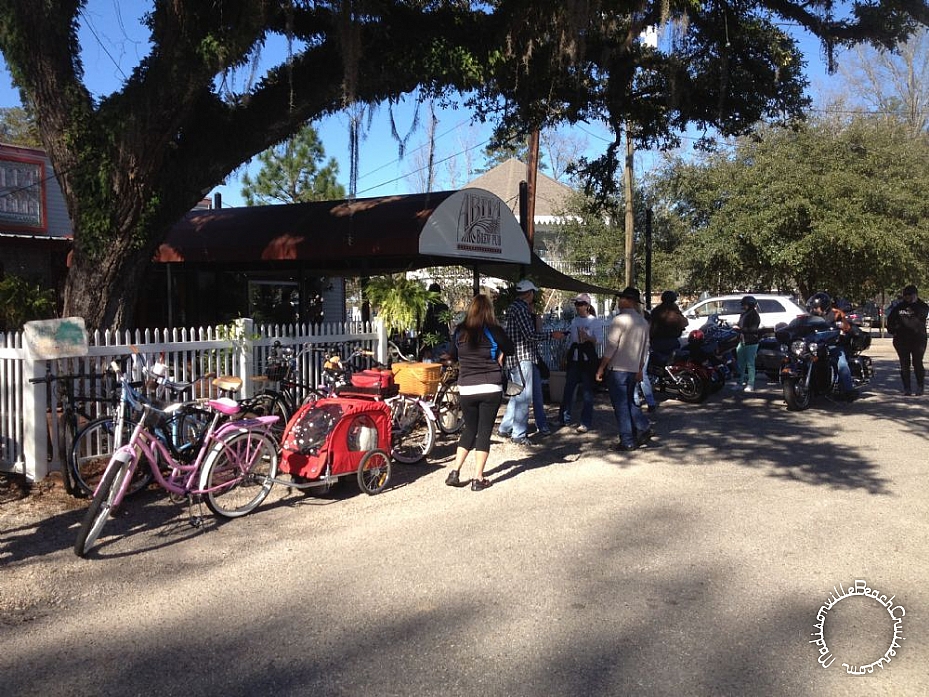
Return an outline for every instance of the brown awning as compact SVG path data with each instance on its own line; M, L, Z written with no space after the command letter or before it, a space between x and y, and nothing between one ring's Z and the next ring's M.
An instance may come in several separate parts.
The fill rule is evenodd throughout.
M299 261L319 272L346 272L362 267L372 270L393 271L431 264L417 259L419 234L434 209L455 192L440 192L430 194L269 206L261 206L190 212L170 230L154 257L156 263L222 263L226 265L252 265L256 262Z
M270 263L277 267L293 264L320 275L355 275L397 272L435 266L459 265L478 270L485 275L515 280L521 275L530 275L542 286L572 291L616 294L615 290L590 284L557 271L533 253L529 265L470 258L451 255L422 254L419 250L420 234L432 215L442 203L460 192L446 191L365 199L191 211L171 230L153 258L156 263L222 264L225 268L268 268Z

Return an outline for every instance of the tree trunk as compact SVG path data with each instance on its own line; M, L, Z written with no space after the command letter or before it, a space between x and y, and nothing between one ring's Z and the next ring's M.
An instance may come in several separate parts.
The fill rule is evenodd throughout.
M132 252L126 253L114 246L103 253L100 258L90 260L85 256L74 253L65 288L63 316L83 316L88 330L119 329L131 327L142 281L145 277L152 255L146 252Z

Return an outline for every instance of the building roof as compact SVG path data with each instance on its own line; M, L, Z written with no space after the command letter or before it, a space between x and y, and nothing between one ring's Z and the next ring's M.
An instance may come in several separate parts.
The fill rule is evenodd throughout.
M505 201L518 218L519 212L519 184L527 179L527 166L516 158L512 158L489 170L466 185L465 188L480 188L492 192ZM574 192L570 187L538 171L536 183L535 220L555 218L561 215L566 201Z

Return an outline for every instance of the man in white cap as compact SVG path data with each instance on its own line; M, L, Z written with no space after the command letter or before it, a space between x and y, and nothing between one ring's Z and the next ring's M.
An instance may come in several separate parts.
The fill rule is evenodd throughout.
M515 344L516 351L514 355L506 358L510 381L524 385L523 391L518 395L510 399L498 432L502 437L510 437L513 443L519 445L534 445L528 438L528 424L530 407L533 400L533 382L537 375L538 368L535 363L538 355L538 343L549 338L561 338L565 335L561 332L542 332L541 317L534 314L532 307L538 288L535 284L527 279L522 279L515 287L517 296L508 309L505 328L506 333Z
M649 421L635 403L634 396L637 383L643 379L643 372L649 346L649 324L637 310L642 301L638 288L626 287L619 296L620 313L613 318L605 341L603 357L597 370L596 379L600 381L606 379L620 435L619 450L632 451L645 444L653 435Z
M560 410L560 420L565 427L573 424L572 412L575 400L575 391L580 385L582 394L582 408L576 429L578 433L586 433L592 427L594 395L594 378L599 360L597 353L598 338L597 333L598 320L590 314L591 298L587 293L581 293L575 297L573 301L576 314L571 323L568 333L568 348L564 394Z

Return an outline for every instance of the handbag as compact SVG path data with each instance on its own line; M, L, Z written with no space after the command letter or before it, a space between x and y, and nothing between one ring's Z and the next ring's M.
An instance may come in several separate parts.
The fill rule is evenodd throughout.
M503 392L505 397L514 397L519 395L523 392L525 385L525 378L523 374L520 362L517 360L516 365L520 378L520 383L508 379L508 370L501 365L501 371L503 379Z
M496 358L501 362L500 366L502 390L505 397L516 397L524 391L525 380L520 363L517 359L516 364L520 377L520 383L509 380L509 376L508 371L503 363L502 353ZM487 327L484 327L483 331L494 347L496 344L491 333Z

